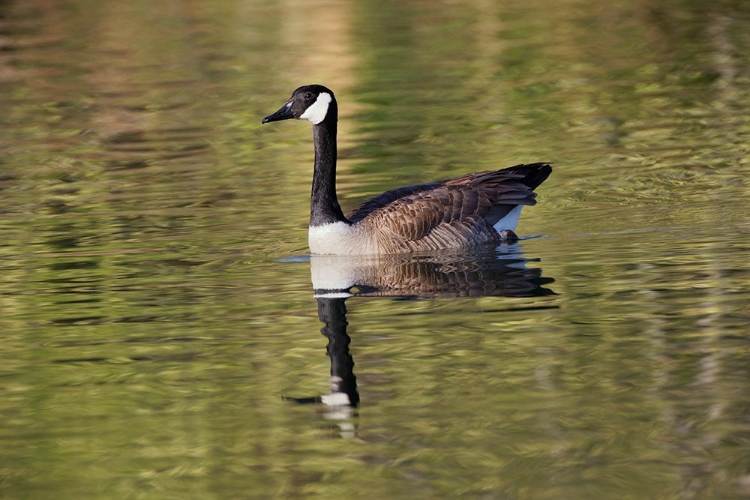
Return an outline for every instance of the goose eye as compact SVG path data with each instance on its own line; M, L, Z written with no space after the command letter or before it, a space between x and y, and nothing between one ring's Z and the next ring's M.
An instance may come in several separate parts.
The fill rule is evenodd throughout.
M308 100L312 99L313 98L313 94L310 92L306 92L304 96L305 99Z

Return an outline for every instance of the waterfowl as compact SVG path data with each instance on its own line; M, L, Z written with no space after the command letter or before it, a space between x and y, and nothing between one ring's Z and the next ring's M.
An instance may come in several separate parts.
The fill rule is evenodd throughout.
M441 181L398 188L388 191L365 202L345 216L337 199L336 188L337 133L338 107L333 91L321 85L306 85L295 90L288 101L276 112L264 118L261 123L290 119L306 119L312 123L315 154L308 239L310 251L315 254L361 255L368 254L390 254L474 247L516 239L515 230L522 207L536 204L535 189L551 174L551 167L546 163L521 164L504 169L469 174Z

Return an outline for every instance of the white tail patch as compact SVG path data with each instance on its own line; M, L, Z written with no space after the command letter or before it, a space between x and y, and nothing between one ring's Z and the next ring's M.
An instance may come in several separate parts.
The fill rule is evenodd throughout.
M523 205L519 205L514 208L504 217L497 222L493 227L498 232L506 230L514 231L518 223Z
M332 101L332 96L326 92L321 92L314 103L300 116L300 119L306 119L316 125L323 121L327 114L330 102Z

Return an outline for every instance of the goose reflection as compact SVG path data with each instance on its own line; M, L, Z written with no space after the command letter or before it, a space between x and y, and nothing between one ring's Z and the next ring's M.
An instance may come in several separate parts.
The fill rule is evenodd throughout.
M417 299L463 297L536 297L556 294L547 287L554 279L542 276L542 268L526 267L528 263L540 260L527 258L521 253L519 243L483 252L382 256L342 256L314 255L310 258L312 282L318 307L318 316L323 325L321 332L328 340L327 351L331 364L331 393L323 396L284 399L300 403L322 403L328 409L327 418L340 421L350 419L360 400L354 370L354 361L349 350L351 339L347 333L346 300L351 297L396 297L404 299ZM340 422L341 436L354 436L354 426Z
M504 296L509 297L527 297L555 294L543 286L554 282L551 278L542 278L542 270L538 268L526 268L527 263L539 260L526 258L519 250L519 244L500 247L494 251L480 251L456 253L396 255L388 256L351 256L311 255L311 275L316 297L378 296L424 298Z

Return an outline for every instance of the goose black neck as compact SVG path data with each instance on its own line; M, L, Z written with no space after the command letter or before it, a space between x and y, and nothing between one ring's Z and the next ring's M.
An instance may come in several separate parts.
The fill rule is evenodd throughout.
M313 126L313 133L315 152L315 159L312 188L311 199L310 226L318 226L346 220L338 202L336 192L337 128L337 115L329 111L329 116L318 124Z

